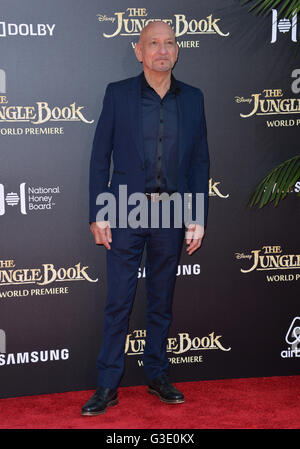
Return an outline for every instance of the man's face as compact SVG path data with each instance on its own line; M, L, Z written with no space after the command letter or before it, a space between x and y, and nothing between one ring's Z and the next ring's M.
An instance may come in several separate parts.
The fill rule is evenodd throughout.
M150 26L143 34L140 41L135 48L135 52L138 60L143 63L144 69L152 70L162 72L172 70L173 67L177 59L178 53L178 47L176 42L174 33L170 27L164 24L158 23Z

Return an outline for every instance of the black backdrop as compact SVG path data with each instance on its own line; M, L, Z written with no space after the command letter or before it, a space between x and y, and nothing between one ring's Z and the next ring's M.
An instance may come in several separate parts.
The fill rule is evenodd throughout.
M178 79L201 88L204 93L211 163L210 205L207 232L201 249L191 257L183 252L179 266L174 303L174 317L168 341L171 380L178 381L298 374L299 370L298 342L300 265L299 246L299 183L278 208L268 207L261 210L248 210L245 205L254 186L270 169L298 152L300 117L299 91L300 63L296 50L300 40L299 24L276 20L275 15L259 19L234 0L141 1L101 0L1 1L0 32L1 59L0 68L0 133L1 143L0 210L1 242L0 267L0 396L4 397L94 388L96 380L95 360L101 343L101 329L106 290L105 275L105 249L94 245L88 223L88 167L93 137L107 83L139 74L141 70L133 51L141 27L150 19L168 19L177 32L181 55L173 73ZM126 346L126 370L121 386L145 384L141 358L145 337L145 316L144 267L142 263L139 273L138 288Z

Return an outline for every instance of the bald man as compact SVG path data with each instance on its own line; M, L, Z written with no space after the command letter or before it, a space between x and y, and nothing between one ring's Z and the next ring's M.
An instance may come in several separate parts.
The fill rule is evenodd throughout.
M82 415L91 416L104 413L108 407L118 404L117 389L124 371L124 350L129 321L136 289L138 271L144 249L146 247L146 287L147 299L146 322L146 342L143 353L143 364L147 378L148 392L156 396L164 403L179 404L184 402L184 395L170 383L168 374L169 362L166 352L168 332L172 317L172 304L177 268L184 239L187 253L191 255L201 246L207 219L209 164L203 97L201 90L174 79L172 71L178 57L178 48L172 27L163 22L151 22L141 32L139 41L135 47L135 54L143 69L142 73L135 77L109 84L106 89L102 110L95 133L90 166L90 228L96 244L106 247L107 275L107 294L104 317L101 349L96 363L98 370L98 385L96 391L82 409ZM120 187L126 187L127 199L132 195L143 195L138 215L149 218L146 224L132 220L133 206L132 201L128 201L128 214L125 220L118 211L116 216L102 214L105 195L114 195L117 212L124 204L124 198L120 193ZM188 218L182 215L182 208L169 199L175 195L183 199L188 192L190 200ZM202 200L201 205L202 214L196 214L198 194ZM113 171L109 180L111 155L113 156ZM170 212L165 226L163 211ZM170 209L162 208L167 200Z

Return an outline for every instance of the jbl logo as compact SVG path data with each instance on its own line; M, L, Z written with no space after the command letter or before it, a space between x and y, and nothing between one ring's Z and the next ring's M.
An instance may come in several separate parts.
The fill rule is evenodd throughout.
M277 41L278 33L278 32L282 33L286 33L290 32L291 34L291 39L293 42L297 42L297 14L293 14L292 16L292 20L285 18L278 20L278 14L276 9L272 9L272 36L271 43L275 43Z
M0 69L0 94L5 94L6 92L6 74L4 70L2 69Z
M6 205L9 206L14 206L19 205L21 213L26 215L27 213L26 209L25 190L25 184L27 183L21 183L19 188L19 192L9 192L5 194L4 185L0 183L0 216L5 214L5 209Z

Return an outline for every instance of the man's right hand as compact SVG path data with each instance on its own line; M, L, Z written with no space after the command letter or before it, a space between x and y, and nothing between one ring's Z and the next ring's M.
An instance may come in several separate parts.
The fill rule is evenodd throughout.
M110 225L109 221L97 221L99 222L94 222L90 224L90 229L94 237L96 245L97 244L103 244L107 249L111 249L110 244L108 244L112 242L112 238Z

